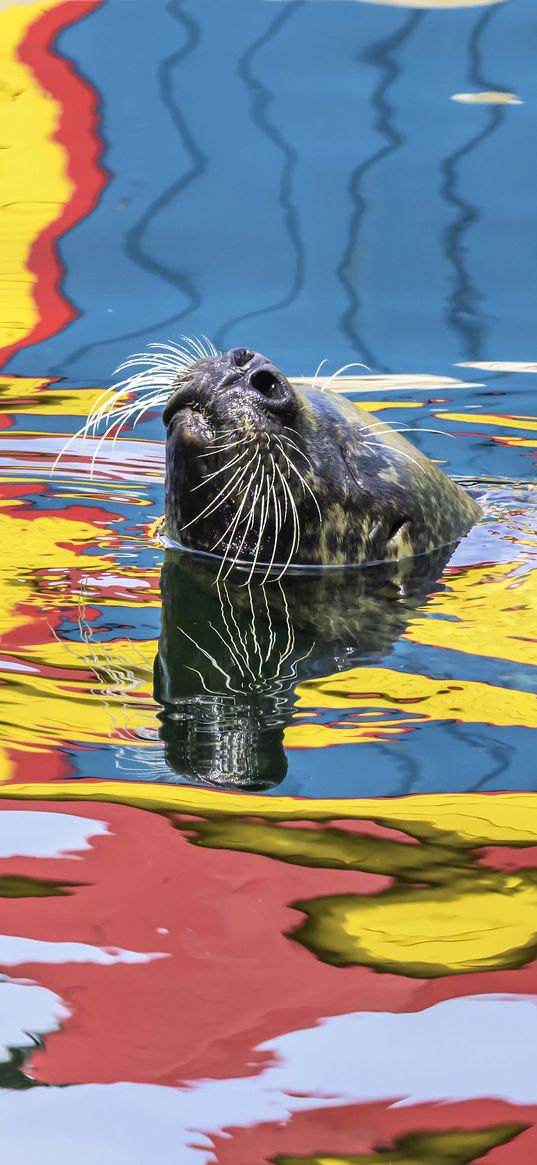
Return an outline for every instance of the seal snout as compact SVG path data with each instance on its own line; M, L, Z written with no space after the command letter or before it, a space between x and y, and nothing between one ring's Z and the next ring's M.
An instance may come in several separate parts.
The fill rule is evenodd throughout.
M167 428L172 420L180 413L184 411L197 411L199 407L198 395L191 384L182 385L172 393L163 412L163 422Z

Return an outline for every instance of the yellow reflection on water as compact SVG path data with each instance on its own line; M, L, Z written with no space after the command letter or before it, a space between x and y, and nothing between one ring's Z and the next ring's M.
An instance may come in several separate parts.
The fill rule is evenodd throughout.
M109 542L114 539L106 529L79 516L68 517L58 508L49 514L31 510L21 498L5 499L12 511L0 510L0 536L3 557L0 566L0 631L3 639L0 655L0 781L13 775L13 755L19 753L53 751L68 744L110 744L121 741L145 745L155 732L155 708L152 697L152 671L157 639L141 642L120 635L110 643L98 642L85 618L85 608L94 602L99 608L118 602L123 606L159 606L158 571L154 571L141 592L128 586L133 568L117 566L110 554ZM54 629L60 611L79 627L80 639L59 639ZM116 589L125 578L125 589L118 598L107 598L106 590L94 585L96 575L104 582L113 573L116 577Z
M346 1154L316 1153L311 1156L300 1156L278 1155L273 1158L274 1165L471 1165L482 1158L493 1149L514 1139L529 1126L518 1124L505 1124L488 1128L451 1130L443 1132L419 1131L397 1137L391 1145L383 1147L372 1153Z
M474 426L487 425L491 425L502 428L513 428L521 430L537 430L537 419L524 416L508 416L497 414L486 414L479 412L466 413L446 412L436 412L435 416L442 419L451 420L463 423L470 423Z
M507 563L470 567L445 577L446 589L432 596L422 614L412 619L404 635L406 639L433 647L455 650L462 653L499 658L522 664L537 665L537 571L529 569L523 559Z
M519 97L512 93L496 91L482 91L473 93L457 93L452 95L451 100L462 103L492 105L519 105L523 103Z
M511 872L481 864L478 846L537 845L537 808L535 794L481 794L431 795L399 798L316 800L211 791L199 788L141 784L137 782L86 781L3 785L0 789L0 798L117 802L160 812L175 811L182 815L176 825L197 846L248 852L297 865L371 873L395 880L369 893L358 880L355 893L336 893L292 903L306 918L290 936L307 946L317 957L336 966L364 965L382 971L422 978L516 968L534 959L537 952L537 871L531 867ZM398 830L398 838L364 835L343 825L348 820L374 822ZM327 830L296 827L298 822L340 822Z
M60 781L52 783L18 782L0 786L0 799L58 800L123 804L156 812L175 812L209 817L242 815L276 821L316 821L371 820L406 833L421 841L440 841L449 845L474 846L500 845L537 846L537 799L533 793L469 794L464 793L415 795L396 798L310 798L221 791L200 787L142 783L138 781L106 780Z
M47 10L57 6L59 0L39 0L39 3L11 4L0 13L0 65L2 80L0 91L0 110L2 126L2 165L0 169L0 261L2 273L0 284L0 349L27 337L39 319L34 296L36 278L29 269L29 258L34 241L59 217L73 190L73 183L68 174L65 148L56 139L60 116L60 105L39 83L28 66L19 59L18 49L31 25Z
M317 747L346 743L357 743L392 737L428 721L454 721L460 723L483 723L500 726L524 726L537 728L537 696L532 693L504 688L486 683L452 678L445 680L378 667L364 667L305 682L296 687L297 707L312 708L352 709L352 717L341 724L324 725L307 722L286 729L285 744L292 747ZM397 711L410 714L410 718L392 716ZM368 718L361 723L359 716Z
M494 871L481 875L455 877L449 886L423 889L415 886L394 889L379 896L341 895L318 898L296 904L308 917L296 936L325 961L338 966L361 965L418 978L514 969L531 961L537 953L536 917L537 905L537 875L532 869L509 875Z
M45 378L14 377L3 374L0 378L0 393L5 412L20 414L87 417L103 392L102 388L90 389L70 389L66 387L55 387L55 382Z

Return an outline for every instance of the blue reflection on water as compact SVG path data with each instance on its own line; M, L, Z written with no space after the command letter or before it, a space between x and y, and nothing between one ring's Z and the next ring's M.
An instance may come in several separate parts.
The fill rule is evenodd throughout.
M63 333L17 355L10 364L14 372L63 375L88 383L104 380L133 344L183 331L209 332L228 345L246 342L297 372L310 372L326 356L336 365L361 357L377 371L443 371L460 359L530 358L537 273L528 240L533 220L532 192L537 180L532 102L537 82L529 47L536 23L531 0L476 10L416 11L362 3L292 2L273 5L260 0L165 4L156 0L151 4L104 5L60 35L58 46L100 92L110 183L94 212L61 242L66 294L82 313ZM491 89L520 93L524 106L465 106L449 100L455 92Z
M65 378L72 387L110 383L114 367L135 348L185 332L210 334L222 347L245 343L272 356L289 374L310 374L325 357L330 371L349 361L364 361L375 372L460 374L468 388L431 390L431 400L389 416L414 428L412 440L452 472L482 477L528 478L534 469L532 449L499 445L493 438L504 430L480 426L479 413L534 414L535 378L531 375L497 375L453 367L459 361L532 359L537 270L530 241L534 232L533 192L537 185L533 0L484 8L429 11L363 3L245 0L152 1L151 5L106 3L61 33L56 46L99 93L109 181L95 210L60 242L65 294L80 314L63 332L16 354L8 368L17 374ZM336 780L331 750L293 752L281 792L373 793L382 771L382 791L390 794L453 787L456 754L477 756L472 788L495 788L514 781L519 789L534 782L527 728L476 731L472 725L430 725L412 734L397 750L384 743L338 747ZM532 669L401 642L394 644L390 667L440 676L456 664L464 677L533 691ZM156 635L156 618L116 607L110 627L105 616L94 627L103 643L124 631L134 640ZM451 101L456 93L482 90L519 93L522 105L471 105ZM42 432L77 428L76 418L39 416ZM140 439L162 440L161 420L155 416L139 426ZM141 569L156 553L140 544L126 551ZM162 489L154 483L146 488L152 516L162 510ZM61 483L46 498L47 510L64 505ZM442 419L441 411L472 414L476 424ZM20 415L15 427L35 433L36 418ZM365 754L378 756L379 768L360 768ZM455 441L419 428L456 433Z

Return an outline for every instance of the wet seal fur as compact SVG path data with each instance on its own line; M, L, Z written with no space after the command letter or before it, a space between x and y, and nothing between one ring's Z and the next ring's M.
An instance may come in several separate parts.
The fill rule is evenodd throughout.
M429 553L464 536L481 516L479 505L398 432L332 391L294 385L268 359L245 348L195 359L176 379L162 416L167 427L165 532L173 544L219 556L227 572L235 564L250 565L250 579L255 569L281 574L290 566L335 566L370 563Z

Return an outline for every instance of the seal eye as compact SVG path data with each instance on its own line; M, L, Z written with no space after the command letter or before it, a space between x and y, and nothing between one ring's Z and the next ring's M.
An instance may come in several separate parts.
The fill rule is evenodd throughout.
M279 396L281 389L280 383L273 373L265 369L266 370L259 370L253 373L250 378L250 385L258 392L262 395L270 398L275 396Z
M234 364L239 367L243 367L249 363L254 357L254 353L247 349L236 349L233 353Z

